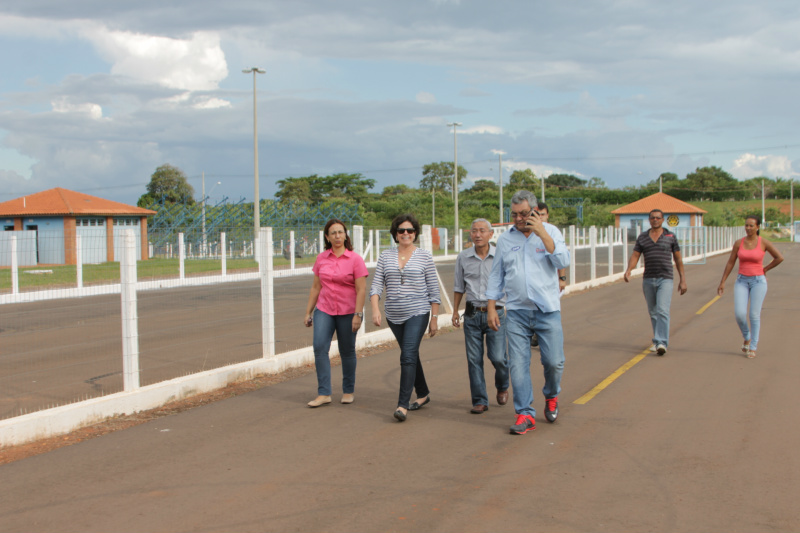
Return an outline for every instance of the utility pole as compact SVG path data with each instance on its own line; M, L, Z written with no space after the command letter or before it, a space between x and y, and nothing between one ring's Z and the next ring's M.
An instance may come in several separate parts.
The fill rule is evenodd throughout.
M253 242L255 243L258 238L260 230L260 202L259 183L258 160L258 138L257 115L257 104L256 75L265 73L265 70L255 67L241 71L246 74L253 73L253 107L254 129L254 221L254 233ZM254 249L254 259L258 260L257 250Z
M500 151L497 151L499 162L498 167L499 165L499 223L502 224L504 223L504 212L503 189L502 161L502 156L504 152Z
M460 123L454 122L446 125L449 127L453 127L454 137L454 176L453 180L454 202L454 212L455 223L454 238L457 240L453 242L455 251L461 252L461 238L459 224L459 206L458 175L457 152L457 127L463 125ZM458 245L454 244L458 241Z

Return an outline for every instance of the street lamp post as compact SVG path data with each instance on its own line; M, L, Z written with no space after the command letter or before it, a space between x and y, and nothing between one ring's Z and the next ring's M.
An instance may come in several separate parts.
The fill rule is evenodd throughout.
M495 150L495 153L497 153L499 158L499 219L499 223L502 224L504 223L504 213L503 190L502 161L502 156L505 152L499 150Z
M260 227L260 201L259 184L258 161L258 139L257 116L257 102L256 79L256 74L262 74L266 71L257 67L252 68L241 71L246 74L253 73L253 106L254 128L254 220L254 244L258 238ZM257 251L254 246L254 258L258 259Z
M454 200L455 222L454 238L457 239L458 246L455 245L456 241L454 241L454 248L456 252L461 251L461 237L459 227L459 206L458 201L459 197L458 188L458 175L457 152L457 127L462 125L462 123L453 122L446 125L449 127L453 127L454 137L454 177L453 182Z

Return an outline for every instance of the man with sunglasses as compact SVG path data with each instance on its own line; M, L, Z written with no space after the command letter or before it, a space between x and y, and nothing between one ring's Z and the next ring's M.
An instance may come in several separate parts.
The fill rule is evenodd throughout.
M456 328L460 327L459 307L462 299L466 293L466 303L464 317L464 334L472 403L471 413L480 414L488 410L488 398L484 373L484 341L486 346L486 353L495 370L496 401L500 405L505 405L508 399L509 377L505 333L502 325L505 319L502 308L505 300L500 300L496 306L501 324L500 329L496 331L488 327L486 289L495 254L495 247L489 243L494 231L487 219L478 218L472 223L470 235L473 245L459 253L455 267L454 290L454 309L451 321Z
M550 423L555 422L558 416L558 395L561 389L560 383L565 363L560 305L558 270L569 266L570 258L562 233L555 226L542 222L535 210L537 203L536 197L528 191L520 190L513 195L511 201L511 215L515 225L498 238L496 253L486 292L488 303L487 319L491 328L497 331L501 326L497 308L498 302L505 295L505 327L508 346L516 421L509 429L512 434L524 434L535 428L535 410L532 405L534 397L530 373L531 352L530 343L533 333L538 336L545 381L543 392L545 399L545 417Z

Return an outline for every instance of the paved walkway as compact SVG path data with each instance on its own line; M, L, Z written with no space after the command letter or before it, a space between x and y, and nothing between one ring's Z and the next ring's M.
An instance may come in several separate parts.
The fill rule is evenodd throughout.
M204 532L209 531L657 531L794 531L800 521L796 500L800 483L800 413L796 394L800 368L797 321L800 304L800 246L781 245L787 261L769 275L770 289L762 315L762 338L757 359L747 360L739 350L741 338L733 318L732 278L726 295L698 314L714 297L726 257L687 267L689 293L672 298L672 341L666 357L646 356L585 404L573 403L646 349L651 335L639 278L564 298L567 361L558 423L549 424L541 417L536 431L520 437L508 434L514 407L493 405L484 415L472 415L461 331L423 341L422 353L433 401L402 424L393 420L399 378L398 349L359 360L356 404L309 409L304 404L316 394L313 374L1 467L0 531ZM537 410L543 411L541 366L532 365Z

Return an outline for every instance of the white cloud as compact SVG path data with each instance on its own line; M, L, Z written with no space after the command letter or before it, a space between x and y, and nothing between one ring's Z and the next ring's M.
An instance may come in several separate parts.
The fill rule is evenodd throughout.
M750 153L746 153L734 160L730 171L731 175L738 179L742 180L762 176L773 178L777 177L788 178L799 176L800 174L793 169L792 161L786 156L767 155L759 156Z
M499 135L504 133L503 128L497 126L485 125L476 126L467 128L459 129L457 133L470 134L488 134Z
M433 94L428 92L421 91L416 94L416 101L419 103L427 104L436 102L436 98Z
M100 105L92 103L83 103L75 104L68 101L66 97L62 97L52 101L51 104L53 111L57 113L81 113L88 114L93 119L98 120L102 118L103 114L102 108Z
M121 31L111 31L99 25L84 32L85 36L94 44L100 54L112 63L111 73L160 84L170 88L194 91L217 89L220 81L227 77L228 71L225 55L221 48L219 35L214 32L194 32L188 40Z

